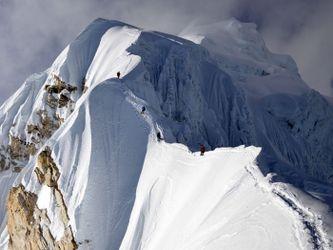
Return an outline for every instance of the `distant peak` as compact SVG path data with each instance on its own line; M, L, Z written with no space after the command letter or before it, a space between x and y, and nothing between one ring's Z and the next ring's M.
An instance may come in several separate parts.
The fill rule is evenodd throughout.
M200 24L192 23L180 33L180 36L193 42L202 45L214 54L229 56L240 59L244 59L252 62L261 64L264 63L284 68L287 68L293 72L298 72L297 67L291 56L279 55L270 52L266 45L262 36L257 29L257 25L253 23L244 23L234 18L229 19L213 23Z
M235 18L233 16L232 18L212 23L206 23L202 24L193 22L183 30L180 34L181 37L193 37L198 36L202 38L202 39L206 38L210 39L213 37L217 37L222 38L220 37L231 39L239 41L255 43L260 43L257 45L264 45L263 40L260 34L257 30L257 25L253 23L243 23ZM202 43L200 39L194 42L198 43Z

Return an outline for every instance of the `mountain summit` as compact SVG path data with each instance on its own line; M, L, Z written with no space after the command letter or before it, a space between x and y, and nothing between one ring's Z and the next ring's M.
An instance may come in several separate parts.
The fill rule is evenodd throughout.
M300 77L295 63L290 56L271 53L253 24L245 24L234 19L206 26L190 27L177 36L142 29L117 21L97 19L88 26L58 57L48 70L30 76L22 86L0 109L0 247L4 249L255 249L328 249L332 248L333 220L328 208L333 201L333 138L333 107L317 92L309 88ZM202 156L199 152L200 145L207 150Z

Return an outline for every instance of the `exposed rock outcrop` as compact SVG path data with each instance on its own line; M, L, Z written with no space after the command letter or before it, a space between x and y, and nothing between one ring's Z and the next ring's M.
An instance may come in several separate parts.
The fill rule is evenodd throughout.
M39 154L38 156L37 165L35 169L35 172L40 183L46 185L50 187L55 187L60 176L60 174L58 168L54 162L51 156L51 151L47 146L46 149Z
M52 95L54 94L48 94L47 100L46 100L48 105L52 108L55 109L57 108L58 104L58 100L57 98Z
M58 103L58 107L61 108L65 107L69 104L68 103L72 101L66 94L60 94L59 102Z
M22 167L16 166L12 169L13 172L20 173L22 169Z
M56 93L54 94L59 94L65 89L71 93L72 92L77 90L77 87L75 86L69 85L71 84L66 84L65 82L61 80L59 76L55 75L53 75L54 81L54 85L47 85L45 86L45 90L50 94Z
M10 161L11 161L9 153L7 152L3 146L0 149L0 171L8 170L10 167Z
M6 163L4 159L2 157L0 160L0 171L5 170L6 166Z
M47 111L45 110L40 110L36 112L39 117L40 121L38 124L28 124L27 127L27 132L28 134L32 134L34 136L30 139L36 143L38 143L42 142L46 139L50 138L54 132L54 131L58 129L63 121L58 115L54 114L53 118L49 116Z
M9 249L42 249L46 247L45 242L39 237L36 235L41 234L39 225L36 225L36 220L34 216L35 208L36 210L37 195L29 192L26 192L24 186L20 184L20 186L11 188L7 202L7 206L8 218L7 227L9 235Z
M37 203L38 197L36 194L26 191L24 186L20 185L11 189L7 202L8 219L7 223L7 227L9 235L9 249L38 249L43 250L50 249L63 250L77 249L77 247L71 227L69 224L69 219L67 211L67 207L57 183L61 173L51 157L51 150L47 148L39 154L35 171L40 184L46 185L52 189L52 198L57 208L56 211L58 214L57 218L63 223L64 229L64 233L61 239L57 241L56 240L51 233L49 226L51 222L48 217L46 209L42 210L38 208Z
M14 136L10 136L10 142L9 147L8 145L10 155L12 159L21 160L28 160L30 156L31 155L35 155L37 150L34 143L27 143L26 141Z

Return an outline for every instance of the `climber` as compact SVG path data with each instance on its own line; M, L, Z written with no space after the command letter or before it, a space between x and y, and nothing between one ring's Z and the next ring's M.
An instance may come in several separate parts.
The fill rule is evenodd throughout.
M202 144L200 144L200 153L201 151L200 155L203 156L205 152L205 150L206 150L204 145Z
M161 137L161 133L159 132L157 132L157 140L160 141L164 139Z
M266 76L270 75L270 73L265 71L266 70L262 70L261 75L262 76Z
M87 90L88 88L86 85L86 81L87 83L86 77L84 77L81 84L81 89L84 94Z
M120 72L118 70L117 75L118 80L120 77Z
M144 114L146 110L145 106L142 106L141 113L142 114Z

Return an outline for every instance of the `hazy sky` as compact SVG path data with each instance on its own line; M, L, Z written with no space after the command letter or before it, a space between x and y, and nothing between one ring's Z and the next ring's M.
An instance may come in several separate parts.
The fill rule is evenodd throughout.
M333 96L333 0L182 0L67 0L0 0L0 103L10 96L23 82L31 73L42 71L47 68L66 45L76 37L79 32L93 20L98 17L121 20L144 28L157 30L177 34L193 20L198 20L204 23L218 21L233 16L243 21L249 21L257 23L261 33L262 33L269 48L274 52L291 54L297 62L302 76L310 86L320 91L324 94Z

